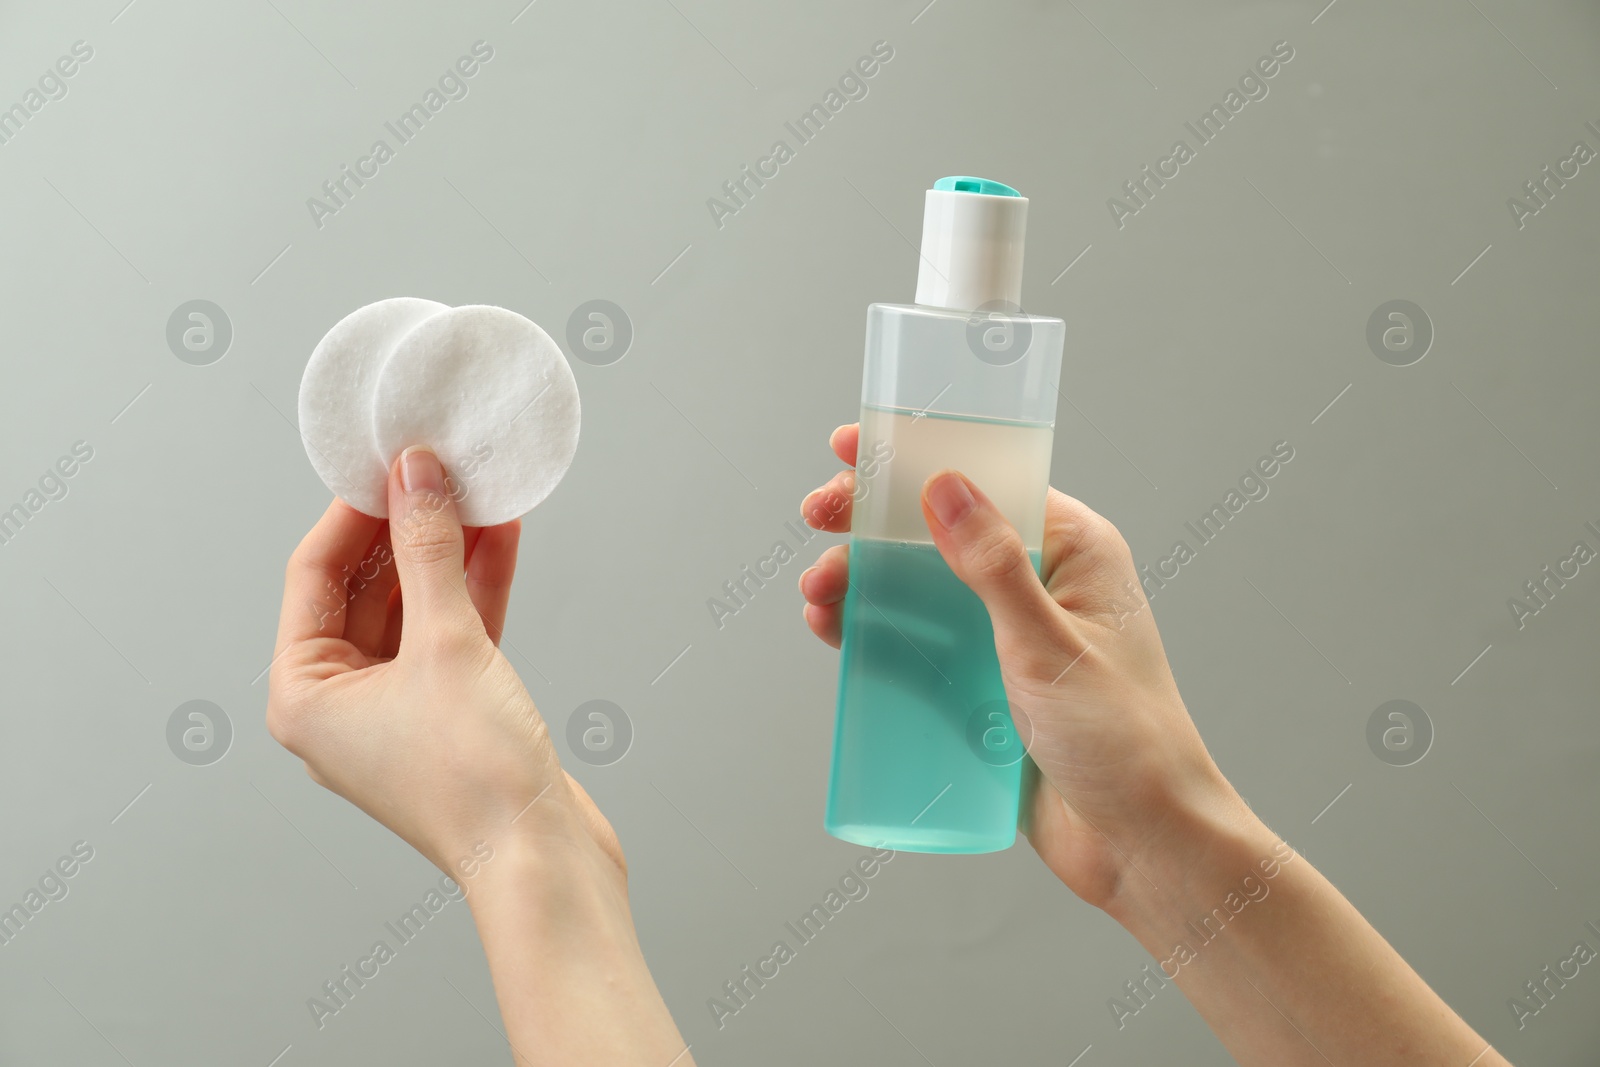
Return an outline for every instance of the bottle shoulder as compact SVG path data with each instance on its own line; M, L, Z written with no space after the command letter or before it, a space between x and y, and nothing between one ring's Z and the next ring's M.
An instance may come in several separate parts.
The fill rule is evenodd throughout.
M964 324L976 318L988 316L1003 316L1014 321L1026 320L1043 325L1064 324L1064 320L1057 317L1032 314L1024 310L1009 312L999 309L964 310L913 304L887 303L873 303L868 306L868 318L918 319L933 322L942 320Z

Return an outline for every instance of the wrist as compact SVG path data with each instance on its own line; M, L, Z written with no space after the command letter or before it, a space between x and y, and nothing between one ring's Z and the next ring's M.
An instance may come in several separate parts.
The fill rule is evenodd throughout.
M460 885L469 899L482 896L549 896L576 882L615 881L625 890L625 868L609 827L596 812L591 820L569 783L560 777L544 785L482 789L461 798L443 797L428 807L440 814L415 836L402 834L437 867ZM603 829L610 845L609 862L597 862L596 852L605 852L596 841L597 829ZM467 817L449 817L452 810L467 810Z
M479 846L479 851L492 850L492 855L472 870L453 875L462 885L474 910L536 910L541 912L570 913L578 909L592 911L603 906L607 911L627 913L626 873L613 856L598 846L577 812L551 810L536 816L531 812L501 834Z
M493 978L507 1036L519 1064L626 1063L692 1064L650 974L628 907L625 876L615 855L580 827L577 833L544 834L524 832L508 840L484 869L467 898Z
M557 842L520 838L507 842L468 887L466 899L491 963L499 952L536 955L541 962L538 971L549 979L596 967L616 973L642 971L644 962L628 902L625 877L612 860L590 842L571 837Z
M1255 815L1214 767L1199 782L1168 797L1156 825L1126 852L1127 869L1104 910L1147 946L1164 945L1186 922L1210 913L1214 906L1233 906L1260 893L1295 854Z

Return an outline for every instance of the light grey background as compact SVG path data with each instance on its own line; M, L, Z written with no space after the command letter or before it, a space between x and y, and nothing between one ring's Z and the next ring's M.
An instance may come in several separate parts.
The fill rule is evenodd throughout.
M1600 566L1588 566L1520 631L1506 601L1599 524L1594 295L1600 164L1590 164L1520 230L1505 202L1580 139L1600 149L1595 6L1466 0L1403 3L834 2L776 6L709 0L326 5L300 0L0 4L0 103L10 105L78 39L95 55L0 153L4 415L0 420L0 507L10 507L79 439L95 456L0 552L5 679L0 778L0 903L9 906L80 839L96 856L0 955L0 1063L313 1065L508 1061L468 911L454 904L321 1031L305 1004L438 877L400 841L309 779L263 729L267 665L286 554L327 503L290 422L305 358L326 328L356 306L394 294L506 305L563 336L572 309L597 297L625 307L638 334L626 358L606 368L575 362L586 422L571 475L527 522L507 649L567 753L566 718L590 698L616 701L636 728L631 752L609 767L566 760L616 826L629 856L638 927L657 979L700 1063L1225 1064L1230 1059L1172 987L1118 1031L1106 1004L1147 960L1134 940L1058 885L1026 847L975 859L902 855L721 1031L706 1006L863 852L821 832L836 657L805 632L793 583L824 537L719 632L705 601L782 536L802 494L837 469L824 438L855 413L865 304L911 298L923 188L950 172L999 177L1032 197L1026 305L1070 324L1052 481L1114 519L1150 564L1280 439L1296 458L1153 602L1185 698L1215 756L1259 813L1333 880L1454 1007L1519 1065L1592 1065L1600 1044L1600 975L1586 970L1520 1032L1506 1002L1599 922L1594 640ZM495 57L345 208L315 227L305 203L480 38ZM1107 201L1282 39L1295 57L1195 161L1119 230ZM881 39L895 55L828 127L719 230L705 203ZM1425 760L1396 769L1367 748L1367 717L1391 698L1419 703L1438 735ZM1399 369L1368 350L1367 317L1392 298L1419 303L1437 331L1426 359ZM191 767L167 749L167 718L192 698L224 707L236 736L220 763ZM220 362L192 367L167 350L167 316L193 298L225 308L235 337Z

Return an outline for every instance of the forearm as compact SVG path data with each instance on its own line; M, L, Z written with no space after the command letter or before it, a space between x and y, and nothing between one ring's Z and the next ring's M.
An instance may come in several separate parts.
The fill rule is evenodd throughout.
M468 897L487 958L515 1064L521 1067L640 1064L649 1067L693 1067L693 1061L650 975L635 934L622 877L609 859L581 845L553 848L546 843L539 847L515 846L503 849L475 882Z
M1173 980L1243 1067L1320 1067L1356 1062L1368 1067L1506 1067L1506 1061L1450 1009L1320 873L1235 801L1204 815L1187 816L1178 843L1142 856L1107 910L1156 958L1141 987L1153 993L1158 981Z

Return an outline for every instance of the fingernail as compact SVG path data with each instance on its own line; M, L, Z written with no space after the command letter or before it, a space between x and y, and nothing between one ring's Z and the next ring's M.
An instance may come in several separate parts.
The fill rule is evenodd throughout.
M424 446L410 446L401 454L401 472L403 488L408 492L444 492L444 475L442 466L435 454Z
M942 526L951 530L969 515L976 506L975 499L961 476L952 472L937 477L928 487L927 496L931 510Z
M819 567L814 565L803 572L800 576L798 582L799 591L804 595L808 578L814 573L819 570Z

